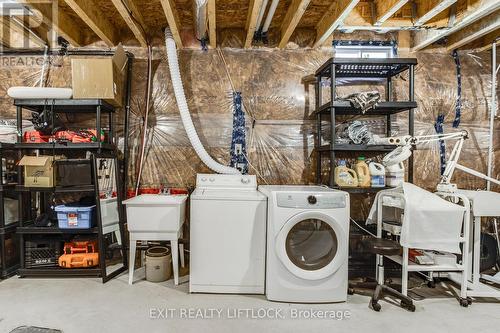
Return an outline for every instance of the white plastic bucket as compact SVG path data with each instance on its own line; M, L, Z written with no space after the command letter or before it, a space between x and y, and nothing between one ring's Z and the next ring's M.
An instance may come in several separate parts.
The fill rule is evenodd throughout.
M166 247L158 246L149 248L146 252L146 261L145 265L146 273L146 280L152 282L161 282L165 281L169 279L172 273L172 258L170 249Z
M400 164L396 164L389 166L386 167L386 185L391 187L395 187L400 186L404 181L405 173L404 164L402 163L398 163Z

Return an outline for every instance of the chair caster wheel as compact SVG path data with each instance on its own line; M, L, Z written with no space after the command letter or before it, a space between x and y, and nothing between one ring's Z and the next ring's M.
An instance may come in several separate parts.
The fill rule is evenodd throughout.
M379 312L381 309L381 305L376 301L371 301L370 306L374 311Z
M413 303L409 303L402 301L401 303L401 307L411 312L415 312L416 308L414 304Z
M432 281L428 281L427 284L428 287L430 288L434 288L436 287L436 283L433 279Z
M467 297L468 306L469 305L473 304L472 303L472 298L471 297Z
M468 302L470 301L466 298L460 298L459 302L462 307L468 307L471 303Z
M354 288L348 288L348 292L347 290L348 295L354 295L355 291Z

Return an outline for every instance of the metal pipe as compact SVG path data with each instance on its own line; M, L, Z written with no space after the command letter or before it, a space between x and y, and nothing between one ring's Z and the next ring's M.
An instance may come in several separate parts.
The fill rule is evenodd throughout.
M74 55L85 56L112 56L116 53L112 50L80 50L77 49L73 50L67 50L66 55L70 56ZM45 49L36 49L38 50L30 49L16 49L6 50L5 48L0 52L0 56L19 55L30 55L34 56L39 55L43 56L45 53ZM50 55L60 55L60 49L50 49L47 54ZM126 50L126 54L129 59L135 56L130 52Z
M141 146L139 163L139 167L136 184L135 193L136 197L138 194L142 173L144 160L144 156L146 147L147 134L148 130L148 120L150 105L150 101L152 81L152 47L148 44L148 60L147 75L146 98L146 107L144 119L143 133L142 138Z
M409 74L409 99L411 102L415 101L415 91L414 87L415 69L415 65L410 65ZM409 159L408 164L408 179L410 183L413 183L414 167L414 158L412 154ZM410 109L408 114L409 124L408 128L410 136L414 136L414 109Z
M266 33L268 30L274 15L279 2L279 0L273 0L270 7L265 21L261 32Z
M494 124L494 119L496 112L496 73L497 69L496 62L496 45L497 41L495 40L492 45L492 71L491 94L491 107L490 114L489 135L488 158L488 163L487 176L492 179L493 161L493 146ZM489 191L491 188L491 182L489 179L487 182L487 190Z
M43 87L44 85L45 70L47 65L48 51L48 47L47 45L45 46L44 57L41 72L40 76L40 80L39 87Z
M126 102L125 108L124 131L124 144L123 148L124 160L124 167L123 174L124 172L123 187L123 194L122 198L126 198L126 192L128 188L128 174L129 150L129 141L128 143L129 135L129 127L131 95L131 82L133 65L133 61L134 57L129 57L127 67L127 80L125 100Z
M256 25L256 31L259 31L261 27L263 18L268 4L268 0L264 0L260 10Z

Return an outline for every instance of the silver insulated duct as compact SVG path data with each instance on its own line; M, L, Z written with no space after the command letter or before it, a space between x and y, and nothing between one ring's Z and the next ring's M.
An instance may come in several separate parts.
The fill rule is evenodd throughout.
M208 21L208 0L195 0L194 5L195 29L196 38L201 41L207 39Z

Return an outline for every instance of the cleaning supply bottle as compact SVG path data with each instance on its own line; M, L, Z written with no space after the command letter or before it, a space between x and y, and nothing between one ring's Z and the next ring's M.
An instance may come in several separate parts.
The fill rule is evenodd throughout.
M346 166L346 161L344 160L340 160L338 166L336 167L334 172L335 176L335 182L338 186L343 187L357 187L358 185L358 180L355 171L351 169Z
M403 162L402 162L398 164L394 164L386 167L386 182L387 186L393 187L397 187L401 185L404 181L405 175L405 168Z
M381 164L373 162L372 161L369 165L369 169L371 177L371 186L374 187L385 187L385 167Z
M360 157L359 156L355 165L355 170L357 175L359 187L370 187L371 183L370 173L369 168L366 162L365 161L365 157L361 156Z

